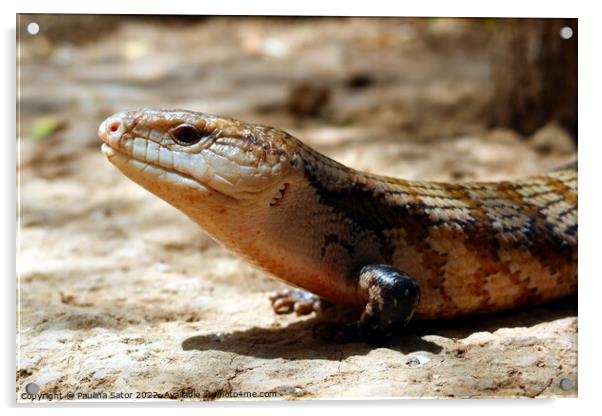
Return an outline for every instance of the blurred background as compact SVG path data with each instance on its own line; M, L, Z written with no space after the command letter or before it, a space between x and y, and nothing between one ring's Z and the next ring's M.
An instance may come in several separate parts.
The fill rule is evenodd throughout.
M471 138L486 140L491 134L531 142L541 154L575 150L577 130L577 19L322 18L68 15L20 15L19 20L19 127L27 160L31 143L49 140L61 155L76 153L81 145L96 145L96 125L111 113L134 107L183 108L229 116L283 128L327 152L329 147L343 147L385 153L383 163L362 162L360 155L331 153L360 168L381 169L378 165L395 163L400 158L415 165L409 169L395 168L386 173L412 176L449 168L435 165L427 141L443 142L460 144ZM479 176L464 159L454 169L458 179L474 179ZM39 30L34 36L26 30L31 22L37 23ZM517 164L522 162L501 157L497 162ZM51 157L45 144L44 158Z
M404 337L403 348L369 350L357 344L334 348L314 342L308 318L273 315L266 294L285 287L221 248L180 213L124 177L102 155L96 131L103 119L115 112L138 107L179 108L217 114L282 128L325 154L355 168L408 179L459 181L510 179L537 174L577 158L577 20L568 19L332 18L72 15L18 15L18 25L19 247L18 268L20 279L18 389L33 381L44 391L90 391L96 389L179 392L188 388L207 390L210 398L223 391L276 389L282 397L401 396L420 397L574 395L577 390L563 391L552 380L563 376L577 381L576 302L535 308L496 318L424 329L426 336ZM426 368L410 369L406 362L425 362L407 356L418 350L431 361Z

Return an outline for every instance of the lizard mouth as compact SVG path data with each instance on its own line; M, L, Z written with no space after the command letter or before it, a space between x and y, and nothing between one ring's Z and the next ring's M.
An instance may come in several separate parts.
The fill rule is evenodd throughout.
M213 192L219 192L204 184L200 183L197 179L178 171L174 170L136 158L131 155L111 146L106 141L101 145L101 150L108 160L129 177L137 182L143 182L137 178L144 179L144 182L154 181L161 181L173 186L174 185L191 189L204 195L209 195Z

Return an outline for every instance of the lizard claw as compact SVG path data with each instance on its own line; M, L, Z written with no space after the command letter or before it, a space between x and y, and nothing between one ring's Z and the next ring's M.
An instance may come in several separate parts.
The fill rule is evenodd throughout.
M269 298L271 302L274 312L278 314L288 314L293 312L297 315L307 315L315 311L321 311L323 308L323 301L316 295L300 290L295 290L285 289L281 291L272 293Z

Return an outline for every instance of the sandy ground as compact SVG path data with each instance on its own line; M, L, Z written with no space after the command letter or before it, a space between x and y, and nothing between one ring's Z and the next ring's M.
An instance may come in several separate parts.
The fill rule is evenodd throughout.
M113 28L103 36L67 41L70 27L41 19L41 34L34 38L22 33L20 79L20 180L17 399L24 402L25 385L36 382L42 393L62 393L64 399L112 397L207 400L265 396L273 400L348 397L544 397L577 395L577 301L572 299L519 311L452 321L416 322L383 349L361 344L334 345L312 338L311 326L324 317L274 316L267 294L285 286L223 249L180 213L122 176L101 154L95 130L104 117L119 110L145 106L193 109L281 127L333 158L357 168L398 177L445 180L496 180L531 175L576 158L576 151L565 132L551 124L531 138L522 138L511 131L488 128L486 123L490 86L487 48L492 25L442 19L417 21L343 19L296 20L248 18L172 21L130 20L104 17L102 28L114 20ZM44 124L54 133L32 139ZM87 21L88 33L100 22Z

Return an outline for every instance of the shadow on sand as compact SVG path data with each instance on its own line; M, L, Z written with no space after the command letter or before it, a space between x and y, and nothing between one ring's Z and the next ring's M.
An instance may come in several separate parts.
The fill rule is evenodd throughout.
M316 323L333 320L332 315L341 316L342 310L327 311L322 315L296 322L285 327L271 328L254 327L243 331L238 331L227 334L210 334L190 337L182 342L183 350L219 350L252 357L267 358L340 360L349 356L364 355L376 348L363 343L337 344L314 338L311 329ZM564 318L577 316L577 297L572 297L544 305L500 313L437 321L412 321L401 335L392 338L384 347L405 354L421 351L438 354L444 349L435 343L422 338L427 335L436 335L448 338L463 339L477 332L493 332L501 328L527 327Z

